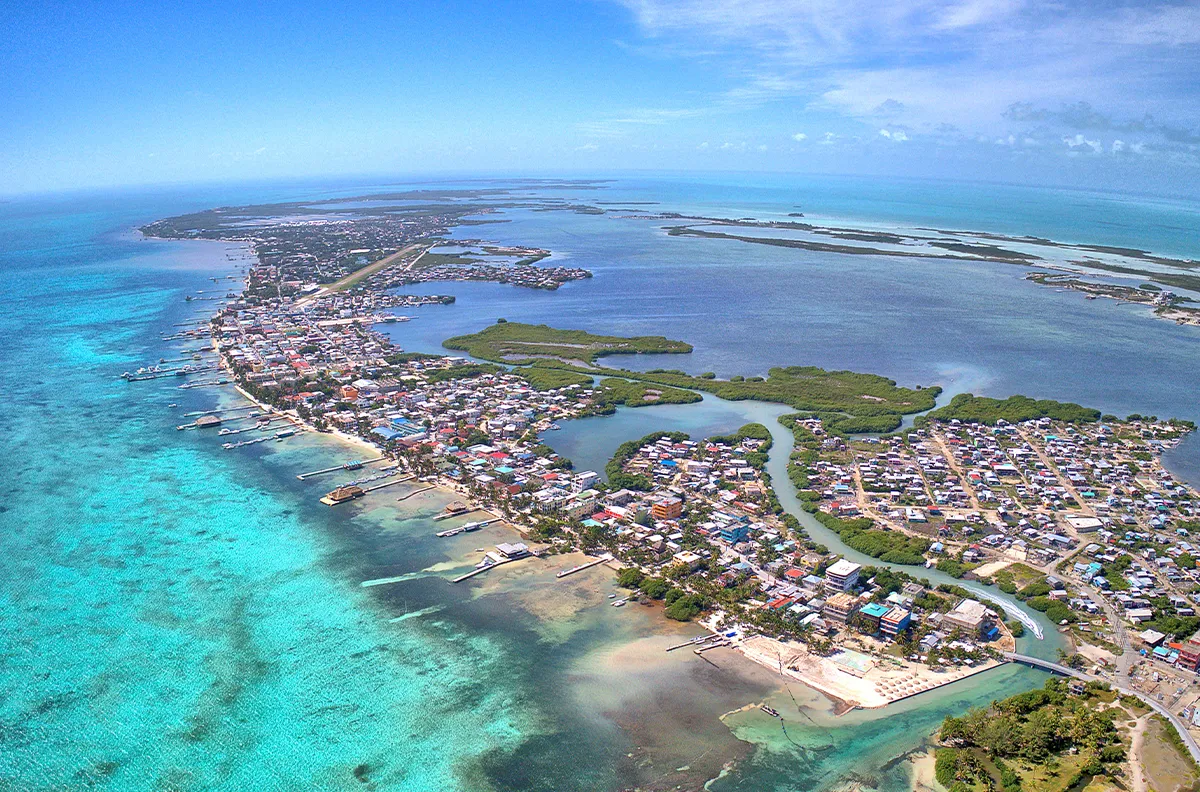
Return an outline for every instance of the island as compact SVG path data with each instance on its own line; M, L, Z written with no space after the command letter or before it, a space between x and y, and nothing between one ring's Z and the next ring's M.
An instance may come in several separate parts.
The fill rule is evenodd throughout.
M612 605L660 607L665 618L700 623L708 632L684 646L699 656L721 647L826 694L840 711L884 706L1011 661L1023 662L1017 642L1036 623L974 589L922 579L923 567L994 586L1046 615L1072 642L1061 667L1091 683L1111 678L1115 689L1154 708L1160 689L1189 690L1200 662L1200 619L1192 608L1199 575L1189 536L1200 527L1200 495L1165 471L1160 457L1195 426L1152 416L1110 416L1080 405L1021 396L999 399L962 394L939 406L940 387L905 387L878 375L797 365L726 378L674 369L640 371L604 365L618 355L687 356L690 344L660 336L625 337L502 320L443 343L464 356L405 352L375 328L401 306L453 303L452 296L404 295L395 285L415 282L436 245L427 235L480 209L422 214L412 237L391 218L343 219L348 237L335 245L319 232L327 256L314 258L304 222L246 226L247 211L221 213L221 222L195 234L246 240L256 254L242 293L226 300L207 323L170 337L210 342L217 363L154 370L146 378L218 371L233 381L256 410L215 411L179 428L244 437L223 444L229 450L302 432L323 432L371 453L359 462L302 475L363 471L331 488L321 502L335 509L407 482L410 494L435 486L453 494L447 517L479 512L486 518L442 530L447 537L498 521L514 531L455 584L506 564L582 552L589 559L559 575L598 565L610 567L627 594ZM770 427L752 423L729 435L705 438L661 431L621 445L603 471L579 471L542 439L561 422L636 407L701 401L705 394L788 406L780 421L791 441L779 449ZM939 761L966 790L1002 765L967 752ZM1186 725L1200 710L1200 695L1190 692L1169 704L1170 732L1192 747ZM493 253L515 259L507 268L540 269L531 250L508 246ZM340 252L383 227L390 235L352 261ZM766 467L772 453L787 455L787 481L774 482ZM195 221L177 219L147 232L187 236ZM962 730L943 729L944 750L966 751ZM790 487L803 508L792 513L782 506L776 486ZM827 528L845 550L822 545L811 531ZM865 565L845 557L851 549L877 561ZM1103 748L1093 757L1107 773Z

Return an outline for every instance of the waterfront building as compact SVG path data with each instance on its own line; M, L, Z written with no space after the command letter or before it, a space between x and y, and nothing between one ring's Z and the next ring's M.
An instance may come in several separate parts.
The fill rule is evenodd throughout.
M897 607L892 607L880 620L880 632L884 635L893 638L908 628L911 623L911 612L905 608Z
M858 581L861 565L841 558L827 569L825 575L825 585L827 590L831 592L846 592L853 588Z
M952 610L944 615L943 620L944 624L952 627L956 627L973 636L982 637L990 625L990 618L987 608L982 603L972 599L964 599Z
M844 626L852 615L857 611L859 599L855 596L844 592L832 595L825 603L822 612L823 617L830 621Z

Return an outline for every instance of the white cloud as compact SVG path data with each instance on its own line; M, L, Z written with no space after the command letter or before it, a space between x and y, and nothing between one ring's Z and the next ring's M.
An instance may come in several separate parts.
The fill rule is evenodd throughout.
M908 135L902 130L897 130L879 129L879 135L885 138L898 142L903 142L908 140Z
M1111 144L1111 152L1115 154L1124 151L1125 147L1125 142L1119 139L1114 139Z
M1063 137L1063 142L1073 151L1087 148L1095 153L1099 153L1103 150L1100 141L1085 138L1083 134L1077 134L1072 137L1069 136Z
M1089 101L1108 116L1139 120L1149 113L1163 124L1186 130L1200 126L1200 61L1189 48L1200 43L1200 0L1146 0L1142 6L1081 0L1033 3L1022 0L902 0L888 4L870 0L617 0L631 11L649 46L668 56L695 57L725 64L736 87L722 91L716 101L756 104L785 100L800 101L808 111L831 113L879 125L884 115L890 132L900 123L910 130L933 131L946 122L958 127L958 139L1022 137L1034 131L1004 117L1011 104L1024 102L1051 108Z
M799 132L792 135L792 139L798 142L802 142L806 140L808 136L804 132Z

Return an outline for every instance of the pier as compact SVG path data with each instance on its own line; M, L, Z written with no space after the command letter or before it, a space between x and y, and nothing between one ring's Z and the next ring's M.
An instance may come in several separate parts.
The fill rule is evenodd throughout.
M364 496L372 492L406 481L412 480L412 475L385 482L369 487L361 488L354 484L345 485L336 489L319 500L323 503L332 507ZM346 491L342 497L334 497L335 493L339 493Z
M606 562L612 559L612 555L606 555L565 570L560 571L556 573L556 578L563 578L568 576L585 570Z
M385 460L387 457L380 457L370 460L356 460L339 465L299 474L295 477L300 480L304 480L313 477L343 470L357 470L367 465L373 464Z
M177 386L178 389L188 389L204 387L209 387L226 385L232 383L229 379L223 377L216 379L189 383Z
M436 489L436 485L431 485L424 487L405 494L397 498L397 501L403 501L416 495L431 490Z
M207 411L196 411L185 413L183 417L195 417L207 415L219 415L229 413L249 410L250 411L258 410L257 405L249 405L230 408L206 410ZM250 416L241 416L245 418Z
M432 519L438 521L451 518L451 517L460 516L482 510L480 507L470 506L472 507L464 507L460 509L449 510L449 509L440 514L434 516Z
M494 523L503 521L503 518L495 517L491 519L469 523L439 532L434 535L440 538L444 538L454 536L466 532L473 532Z
M715 641L719 641L724 642L718 645L724 645L728 643L727 639L718 634L713 633L694 638L688 641L666 648L666 652L674 651L681 648L702 646L707 643Z
M453 579L451 583L459 583L501 565L509 563L518 559L503 559L478 567L470 572Z

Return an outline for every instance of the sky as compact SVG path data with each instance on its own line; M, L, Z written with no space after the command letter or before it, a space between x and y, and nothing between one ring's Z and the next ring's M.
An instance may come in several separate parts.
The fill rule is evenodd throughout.
M1091 0L564 0L557 2L205 2L145 3L6 0L0 14L0 194L151 184L396 174L598 174L632 170L808 172L987 180L1194 195L1200 188L1200 3Z

